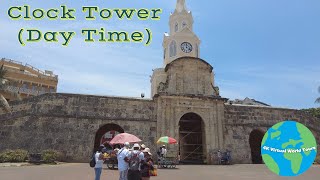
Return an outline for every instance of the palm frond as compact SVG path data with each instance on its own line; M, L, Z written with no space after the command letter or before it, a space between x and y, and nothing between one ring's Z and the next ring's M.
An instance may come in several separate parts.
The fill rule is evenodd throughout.
M2 108L7 112L11 111L10 110L10 106L6 99L4 98L2 94L0 94L0 108Z
M6 68L5 70L3 64L0 68L0 79L4 79L6 75L7 71Z

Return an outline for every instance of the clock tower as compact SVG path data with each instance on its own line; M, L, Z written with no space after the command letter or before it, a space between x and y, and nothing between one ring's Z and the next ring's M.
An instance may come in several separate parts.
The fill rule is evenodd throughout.
M172 96L197 96L201 97L205 96L210 97L214 97L219 96L219 92L218 88L214 86L214 76L213 67L207 62L198 57L200 56L199 49L200 41L196 34L193 31L193 18L191 12L187 10L185 0L177 0L176 8L170 16L169 27L170 25L170 32L164 34L163 45L164 56L163 59L163 67L161 68L153 69L153 73L151 77L151 97L167 95Z
M170 16L169 27L170 25L170 33L165 33L163 41L164 57L164 66L165 66L174 60L178 58L187 56L188 57L194 57L199 58L199 50L200 40L193 31L193 21L192 12L188 11L186 7L185 0L177 0L176 8L174 12Z

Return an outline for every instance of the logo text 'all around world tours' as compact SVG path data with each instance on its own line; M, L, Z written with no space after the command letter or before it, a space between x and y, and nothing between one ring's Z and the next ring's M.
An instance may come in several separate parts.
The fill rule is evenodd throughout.
M272 147L264 146L263 145L263 149L269 151L279 153L298 153L305 152L314 151L312 150L316 151L316 147L305 148L295 149L280 149Z

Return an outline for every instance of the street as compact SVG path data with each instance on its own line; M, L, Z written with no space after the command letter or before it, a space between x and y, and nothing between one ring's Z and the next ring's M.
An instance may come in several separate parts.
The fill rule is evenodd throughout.
M152 180L210 180L214 179L219 180L267 180L288 179L288 177L280 177L274 174L265 167L265 165L252 165L242 164L240 165L221 166L211 165L182 165L178 166L178 169L158 169L158 177L151 177ZM94 170L88 166L90 164L71 163L66 164L56 165L25 166L19 167L0 167L0 180L94 180ZM295 178L295 180L318 180L320 176L320 165L312 166L307 172L300 176ZM101 180L118 180L118 170L113 170L103 169Z

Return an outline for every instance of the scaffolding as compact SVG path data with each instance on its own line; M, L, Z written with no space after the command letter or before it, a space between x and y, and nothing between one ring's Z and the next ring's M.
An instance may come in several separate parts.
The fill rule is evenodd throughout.
M203 136L203 124L202 120L198 115L191 113L189 113L182 117L179 123L179 147L180 161L183 163L203 163L204 157Z

